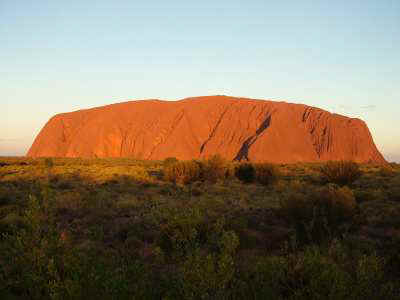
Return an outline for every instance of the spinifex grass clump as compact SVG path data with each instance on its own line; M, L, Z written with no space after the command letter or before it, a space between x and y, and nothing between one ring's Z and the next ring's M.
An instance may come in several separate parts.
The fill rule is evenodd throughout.
M169 181L176 183L181 183L185 184L193 182L200 179L201 173L200 165L194 161L178 161L178 162L167 165L164 168L164 178Z
M207 181L215 183L217 181L225 178L227 174L228 170L228 163L221 155L217 154L210 157L202 163L202 177Z
M362 173L357 163L350 161L330 161L323 165L320 169L323 179L329 182L338 184L339 185L350 185L362 175Z
M222 180L226 178L229 170L229 163L223 158L219 154L211 156L207 159L203 160L181 161L175 161L171 159L164 161L163 167L164 171L164 178L168 181L177 182L185 184L194 182L195 181L206 181L212 183Z

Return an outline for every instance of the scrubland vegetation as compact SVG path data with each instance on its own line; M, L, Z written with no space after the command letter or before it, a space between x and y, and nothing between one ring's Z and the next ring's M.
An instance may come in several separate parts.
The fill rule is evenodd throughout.
M228 162L218 155L205 160L181 161L171 158L161 161L142 161L131 159L30 159L0 158L0 299L400 299L400 166L396 164L381 166L356 164L348 162L332 162L325 164L303 164L281 165Z

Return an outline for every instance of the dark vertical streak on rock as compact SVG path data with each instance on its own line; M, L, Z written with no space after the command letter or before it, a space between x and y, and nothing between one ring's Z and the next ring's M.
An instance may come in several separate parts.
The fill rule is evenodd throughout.
M236 160L240 161L244 159L248 161L249 160L248 155L249 150L251 146L255 143L259 136L270 126L271 122L271 116L269 115L263 122L257 130L256 129L256 134L248 138L242 145L239 151L235 157L234 160Z

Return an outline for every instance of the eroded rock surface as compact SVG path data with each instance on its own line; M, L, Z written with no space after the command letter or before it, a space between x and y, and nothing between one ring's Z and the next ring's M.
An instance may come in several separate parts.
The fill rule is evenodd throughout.
M47 156L52 157L132 157L144 159L163 159L167 157L175 157L179 159L188 159L205 157L217 153L229 159L288 163L304 161L308 162L345 159L360 162L369 162L384 163L384 159L377 149L367 126L362 120L329 113L320 109L299 104L219 96L189 98L178 101L166 101L152 100L132 101L56 115L49 120L36 138L27 155L33 157Z

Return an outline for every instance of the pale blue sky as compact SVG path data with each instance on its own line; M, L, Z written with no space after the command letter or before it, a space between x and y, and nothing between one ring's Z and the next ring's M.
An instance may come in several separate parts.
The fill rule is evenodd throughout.
M76 0L62 1L0 0L0 155L24 155L37 133L51 116L58 113L134 99L157 98L173 100L193 96L221 94L304 103L351 116L360 117L367 122L377 145L387 159L400 161L400 5L400 0L276 1L257 0L147 1L86 1Z

